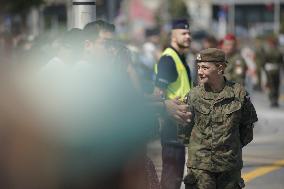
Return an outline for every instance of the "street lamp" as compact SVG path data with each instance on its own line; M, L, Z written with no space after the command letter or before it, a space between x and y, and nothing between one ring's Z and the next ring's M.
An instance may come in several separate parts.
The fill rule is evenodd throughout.
M228 15L229 17L228 16L229 28L229 32L234 33L235 33L235 0L231 0L228 2L230 2Z
M280 1L278 0L274 0L274 32L277 36L279 34L280 26Z
M83 29L86 24L90 22L95 21L96 17L96 0L73 0L73 6L74 24L74 28L78 28Z

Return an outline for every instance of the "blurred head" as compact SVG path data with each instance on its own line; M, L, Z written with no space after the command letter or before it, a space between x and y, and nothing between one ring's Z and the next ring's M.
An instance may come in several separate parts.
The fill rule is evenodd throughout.
M160 35L159 37L160 33L160 29L158 28L149 28L145 30L145 36L147 39L149 41L155 44L159 44L160 42Z
M202 43L203 49L212 48L216 48L218 45L218 43L215 37L213 36L208 36L204 39L203 39Z
M172 24L172 32L171 41L171 45L178 48L179 49L183 50L184 49L189 49L190 47L191 40L191 36L189 28L189 24L188 24L187 20L174 20Z
M112 24L102 20L98 20L97 23L99 25L100 29L99 33L99 37L102 41L108 39L112 39L114 36L115 26Z
M269 46L272 47L277 47L278 43L277 37L273 36L272 36L268 38L267 41Z
M96 31L97 34L99 39L103 40L105 39L109 39L113 38L114 33L115 29L115 26L112 24L102 20L96 20L98 21L91 22L87 24L84 28L84 31Z
M224 38L222 43L222 47L221 45L223 51L224 51L226 55L229 55L235 52L237 47L237 43L235 35L231 34L227 34Z
M115 26L114 25L102 20L98 20L87 24L84 28L85 40L85 51L86 51L92 54L96 53L96 51L100 51L104 42L107 40L112 39L114 34L115 28Z
M224 71L226 67L226 59L225 54L222 50L214 48L209 48L204 50L203 50L198 53L196 59L198 72L199 82L203 84L207 84L212 85L216 83L216 82L220 82L223 77Z

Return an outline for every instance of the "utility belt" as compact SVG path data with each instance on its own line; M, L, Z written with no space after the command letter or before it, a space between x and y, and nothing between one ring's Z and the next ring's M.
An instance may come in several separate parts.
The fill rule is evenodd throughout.
M266 71L276 71L280 69L280 67L278 63L273 63L267 62L264 67Z

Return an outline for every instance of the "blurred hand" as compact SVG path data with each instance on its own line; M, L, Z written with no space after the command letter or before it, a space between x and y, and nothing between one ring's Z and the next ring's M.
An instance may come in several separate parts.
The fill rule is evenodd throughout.
M179 123L179 124L184 125L185 125L191 122L192 113L190 111L189 113L188 107L189 109L188 105L180 101L180 97L177 97L177 98L170 100L165 100L165 104L167 113Z

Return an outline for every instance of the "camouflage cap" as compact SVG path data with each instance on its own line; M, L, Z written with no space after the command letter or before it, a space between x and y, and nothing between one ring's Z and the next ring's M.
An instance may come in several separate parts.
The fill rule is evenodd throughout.
M204 62L221 63L227 63L226 57L224 52L222 50L215 48L210 48L203 50L198 53L196 58L196 62Z

